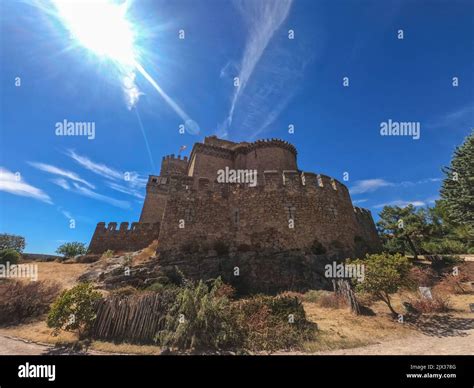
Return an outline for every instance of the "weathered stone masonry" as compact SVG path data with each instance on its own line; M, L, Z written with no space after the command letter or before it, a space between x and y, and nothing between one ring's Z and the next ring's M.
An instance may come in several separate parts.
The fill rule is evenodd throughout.
M235 143L213 137L206 137L204 143L195 143L189 159L169 156L163 158L160 175L150 175L147 187L147 192L139 222L130 230L122 224L118 231L112 222L106 230L104 222L98 224L89 248L91 252L100 253L108 249L117 250L136 250L147 246L154 238L159 240L159 259L166 262L192 254L200 253L203 257L209 256L209 252L236 253L247 251L266 252L281 252L297 250L310 253L319 243L329 253L333 252L349 256L360 255L368 251L380 250L380 245L373 220L368 210L353 207L349 193L345 185L327 176L301 171L297 167L295 146L277 139L245 143ZM217 170L227 168L233 169L257 170L257 187L251 187L247 184L221 183L216 182Z

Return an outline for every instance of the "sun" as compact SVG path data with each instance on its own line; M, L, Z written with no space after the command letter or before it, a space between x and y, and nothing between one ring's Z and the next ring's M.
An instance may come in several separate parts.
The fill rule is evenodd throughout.
M135 34L132 25L126 18L127 6L127 2L118 3L111 0L52 0L61 21L69 31L73 38L77 40L79 44L90 50L100 57L105 57L126 66L133 66L136 60L135 43Z

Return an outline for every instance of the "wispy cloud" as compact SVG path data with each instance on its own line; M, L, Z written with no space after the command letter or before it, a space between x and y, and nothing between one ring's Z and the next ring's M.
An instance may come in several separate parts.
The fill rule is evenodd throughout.
M474 129L474 103L470 103L459 108L451 111L439 116L433 121L428 123L426 127L435 129L442 128L449 130L454 130L458 129L463 130L467 129L470 130Z
M87 157L78 154L72 150L68 150L66 154L70 157L80 165L90 171L105 178L113 180L124 180L124 174L115 169L109 167L104 164L100 163L93 162L92 160Z
M100 194L80 185L76 183L73 183L74 189L70 190L78 194L107 203L111 205L119 208L126 209L130 208L130 203L127 201L118 200L108 196Z
M383 179L366 179L368 180L364 180L356 181L355 185L350 189L350 193L353 194L359 194L363 193L372 192L382 187L394 186L394 184Z
M242 133L251 132L250 137L254 137L274 122L293 96L297 85L302 77L304 67L308 61L307 53L300 55L301 47L296 40L289 41L285 32L277 41L275 35L289 15L292 4L292 0L271 1L267 0L242 0L234 2L242 17L247 32L242 58L236 67L233 62L228 62L221 71L221 77L229 76L233 68L237 68L238 72L233 74L232 79L237 75L239 82L233 92L228 113L218 132L221 136L226 136L233 123ZM291 49L283 45L291 41Z
M66 154L81 166L86 169L113 182L123 182L123 184L129 186L128 192L122 191L123 192L132 195L136 195L137 194L136 190L144 188L147 182L147 178L141 176L137 173L133 171L126 172L122 172L105 164L96 162L85 156L77 154L74 150L68 150ZM117 184L113 185L108 181L108 186L120 192L121 185ZM127 187L123 186L121 187L127 190Z
M0 191L8 192L15 195L29 197L36 199L49 204L52 204L52 201L48 194L47 194L40 189L33 186L27 183L22 179L20 179L12 172L0 166Z
M35 168L45 172L67 178L73 181L81 183L87 186L92 189L95 189L94 185L79 177L79 175L73 172L66 170L60 168L55 166L43 163L35 162L27 162Z
M405 207L411 204L412 205L416 207L419 207L426 206L427 203L425 201L417 200L410 201L400 200L395 200L386 203L382 203L377 205L374 205L373 208L377 208L376 209L385 207L386 206L392 206Z
M350 194L360 194L364 193L373 192L381 188L386 187L410 187L422 184L438 182L442 180L442 178L431 178L423 179L416 181L412 181L392 182L378 178L373 179L369 179L356 181L354 185L350 189Z
M70 188L70 186L66 179L60 178L56 178L58 179L52 179L51 182L52 182L58 186L66 190L69 190Z
M367 199L358 199L360 200L355 200L351 202L355 205L367 202Z
M107 185L114 190L118 191L119 192L133 196L140 199L144 199L144 196L136 189L129 187L124 186L113 182L108 182Z

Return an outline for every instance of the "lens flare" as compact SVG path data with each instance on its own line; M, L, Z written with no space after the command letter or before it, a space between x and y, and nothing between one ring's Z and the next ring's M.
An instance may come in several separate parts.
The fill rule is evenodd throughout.
M135 45L135 34L131 23L126 19L127 3L118 4L108 0L52 0L55 6L59 17L71 34L81 45L90 50L99 56L106 57L115 61L122 65L133 66L136 58Z
M137 103L141 94L135 83L135 71L139 72L161 96L183 121L187 128L192 128L191 134L199 134L199 127L173 99L168 95L139 62L135 43L136 35L133 24L127 18L128 2L117 3L112 0L51 0L56 9L56 15L61 22L69 31L71 35L81 45L100 57L108 58L118 64L123 89L126 97L127 107L131 110Z

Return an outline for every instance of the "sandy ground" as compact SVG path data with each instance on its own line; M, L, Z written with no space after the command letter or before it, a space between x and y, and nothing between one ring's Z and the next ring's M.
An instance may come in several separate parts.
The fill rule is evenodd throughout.
M318 352L313 354L326 355L474 355L474 330L467 330L461 335L453 337L434 337L423 334L406 338L383 342L377 344L365 346L357 348L347 349L341 349L328 352Z

